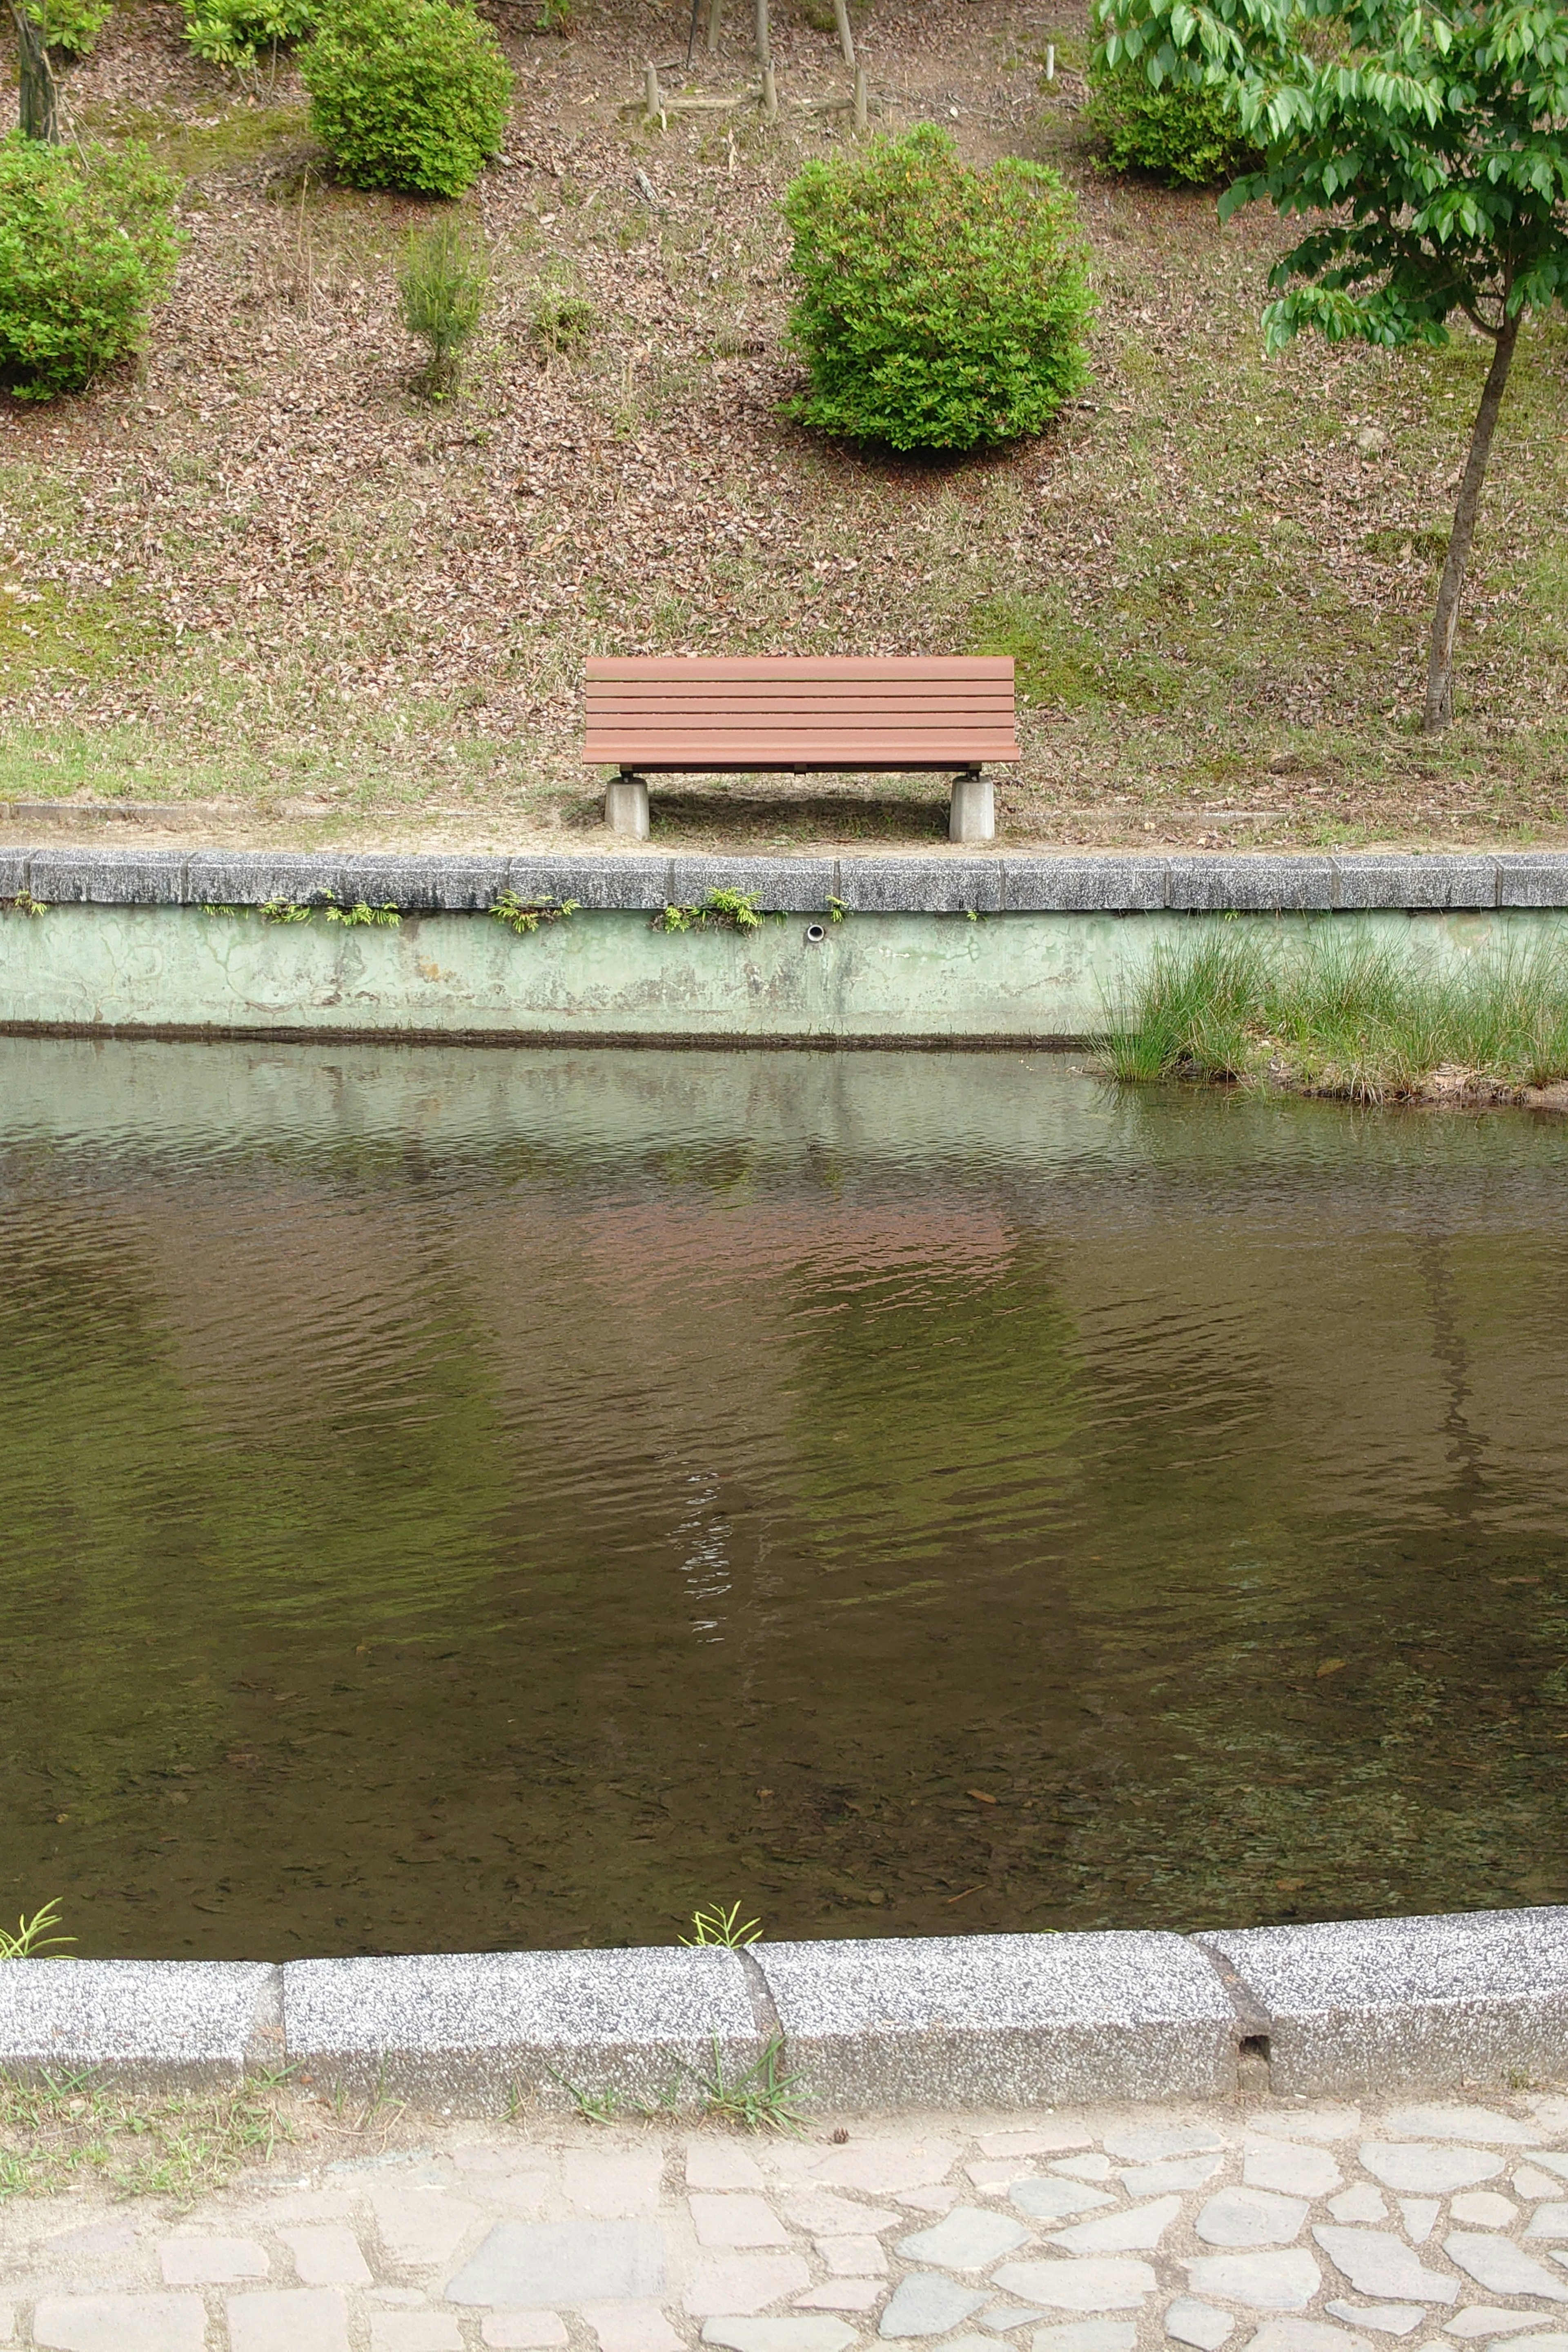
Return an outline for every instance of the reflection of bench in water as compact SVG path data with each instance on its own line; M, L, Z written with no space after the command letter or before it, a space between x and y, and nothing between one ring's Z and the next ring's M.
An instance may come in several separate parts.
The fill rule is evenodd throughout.
M952 774L949 833L955 841L990 840L994 835L993 784L982 772L984 763L1017 761L1013 661L995 657L685 658L678 657L595 658L586 664L586 762L617 766L620 778L607 787L605 814L610 830L647 837L648 828L647 775L668 773L947 772Z

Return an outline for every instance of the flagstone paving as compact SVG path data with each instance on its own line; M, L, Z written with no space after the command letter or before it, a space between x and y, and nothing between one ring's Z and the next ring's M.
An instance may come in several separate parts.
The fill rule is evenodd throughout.
M1267 2102L1245 2107L815 2118L800 2137L749 2137L658 2123L604 2128L549 2118L507 2126L431 2121L413 2149L292 2174L275 2168L182 2210L156 2199L111 2204L89 2192L0 2205L0 2344L71 2352L695 2352L704 2345L735 2352L1373 2352L1401 2342L1415 2352L1568 2352L1568 2096L1542 2092L1500 2099L1431 2099L1377 2108Z

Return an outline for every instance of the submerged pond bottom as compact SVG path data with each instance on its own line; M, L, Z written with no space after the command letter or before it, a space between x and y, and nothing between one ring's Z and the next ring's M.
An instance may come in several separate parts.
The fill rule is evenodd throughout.
M0 1904L9 1915L58 1895L84 1954L211 1958L668 1942L696 1905L741 1899L778 1937L1233 1924L1566 1900L1568 1245L1562 1124L1516 1114L1410 1112L1110 1086L1070 1055L587 1052L0 1038Z

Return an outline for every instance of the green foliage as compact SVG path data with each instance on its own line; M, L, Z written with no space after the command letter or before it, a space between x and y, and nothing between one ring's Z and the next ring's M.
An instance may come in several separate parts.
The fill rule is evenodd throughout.
M76 1939L53 1932L59 1927L61 1916L58 1900L51 1900L44 1905L31 1918L21 1916L16 1934L0 1927L0 1962L37 1957L47 1951L61 1948Z
M318 16L311 0L183 0L187 42L195 54L209 62L239 69L254 66L259 55L302 40L314 31Z
M1224 87L1196 87L1173 80L1154 89L1141 64L1130 60L1110 67L1100 50L1090 64L1084 116L1116 172L1146 172L1173 186L1209 184L1231 179L1260 161L1258 145L1245 135L1232 101Z
M1151 85L1222 90L1265 152L1262 168L1237 180L1220 199L1221 219L1249 202L1267 199L1282 217L1308 216L1309 231L1273 268L1264 320L1268 349L1279 350L1303 328L1388 348L1446 343L1457 311L1493 341L1493 355L1462 474L1434 618L1423 731L1436 732L1452 719L1453 649L1461 592L1493 436L1522 319L1568 300L1568 0L1464 0L1430 11L1391 0L1097 0L1107 65L1142 70Z
M1489 331L1568 294L1568 7L1523 0L1467 0L1442 11L1411 11L1399 0L1226 0L1194 7L1186 0L1099 0L1108 64L1135 61L1152 85L1223 89L1246 131L1267 149L1267 163L1221 198L1222 217L1251 201L1268 200L1282 216L1312 215L1310 230L1271 273L1279 298L1265 315L1269 347L1277 350L1307 325L1337 341L1353 337L1387 347L1447 341L1448 319L1458 310Z
M43 30L47 46L78 56L88 54L95 46L100 31L113 11L113 0L28 0L27 13Z
M545 2071L565 2091L581 2118L593 2124L609 2125L626 2113L647 2119L677 2111L680 2103L680 2078L678 2073L661 2094L650 2100L626 2094L612 2084L596 2092L570 2079L554 2067L547 2064Z
M799 2112L803 2093L803 2077L784 2071L784 2046L781 2036L771 2036L759 2058L737 2078L726 2080L718 2037L713 2039L713 2071L710 2076L700 2079L705 2113L712 2119L753 2130L765 2128L784 2132L799 2132L805 2122Z
M1093 310L1073 200L1054 172L1011 157L980 172L963 163L950 133L927 123L900 137L877 139L867 154L813 161L786 191L783 210L795 236L794 267L804 289L791 316L790 338L809 366L812 389L791 403L787 414L824 431L900 449L961 450L1038 432L1088 378L1081 336Z
M300 56L300 73L310 97L312 126L331 152L341 175L353 186L395 188L453 197L467 188L502 143L512 82L494 33L464 0L340 0Z
M259 2072L239 2084L216 2091L135 2092L86 2069L20 2081L0 2075L0 2197L56 2195L93 2183L121 2196L159 2195L192 2204L199 2194L225 2187L253 2166L271 2161L279 2143L297 2137L288 2108L287 2069Z
M311 909L308 907L274 898L261 903L259 911L264 921L284 924L310 921Z
M343 907L328 895L323 910L328 923L351 928L377 927L397 927L402 919L400 910L394 903L373 906L363 900Z
M1426 1094L1439 1070L1450 1074L1457 1092L1509 1094L1568 1077L1568 952L1555 946L1479 955L1454 971L1434 971L1414 954L1365 941L1342 942L1331 933L1300 947L1268 942L1239 925L1154 955L1114 1034L1101 1042L1100 1058L1114 1076L1132 1081L1186 1076L1214 1080L1267 1080L1293 1089L1368 1102Z
M19 398L44 399L83 389L105 369L142 346L149 307L168 289L181 240L173 212L178 184L136 145L115 152L48 147L14 133L0 142L0 380Z
M715 1905L706 1908L699 1907L692 1915L693 1934L678 1937L679 1943L689 1948L717 1946L731 1949L742 1948L761 1940L763 1931L759 1920L740 1921L741 1904L737 1901L726 1909Z
M489 911L492 919L501 923L518 936L530 936L543 924L550 924L569 918L578 911L579 902L570 899L559 902L552 898L521 900L510 889L499 894Z
M653 919L653 929L672 932L716 929L749 932L760 929L765 918L756 908L755 895L718 888L710 890L700 907L668 905Z
M0 911L37 917L48 911L48 903L35 898L28 890L21 890L10 898L0 899Z
M483 251L473 247L459 219L449 216L412 236L398 281L405 325L428 346L430 356L423 375L423 386L432 399L446 397L456 383L458 353L476 331L482 315L488 285L488 268Z
M558 355L576 355L587 347L597 321L593 306L584 299L543 289L535 297L531 323L535 339L548 351Z

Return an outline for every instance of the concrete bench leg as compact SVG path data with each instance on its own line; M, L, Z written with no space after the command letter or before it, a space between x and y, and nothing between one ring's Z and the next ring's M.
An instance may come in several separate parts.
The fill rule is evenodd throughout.
M955 842L991 841L994 836L994 808L993 782L976 770L953 776L950 810L949 836Z
M647 785L644 778L629 773L624 773L606 787L605 823L611 832L646 840L649 834L649 811Z

